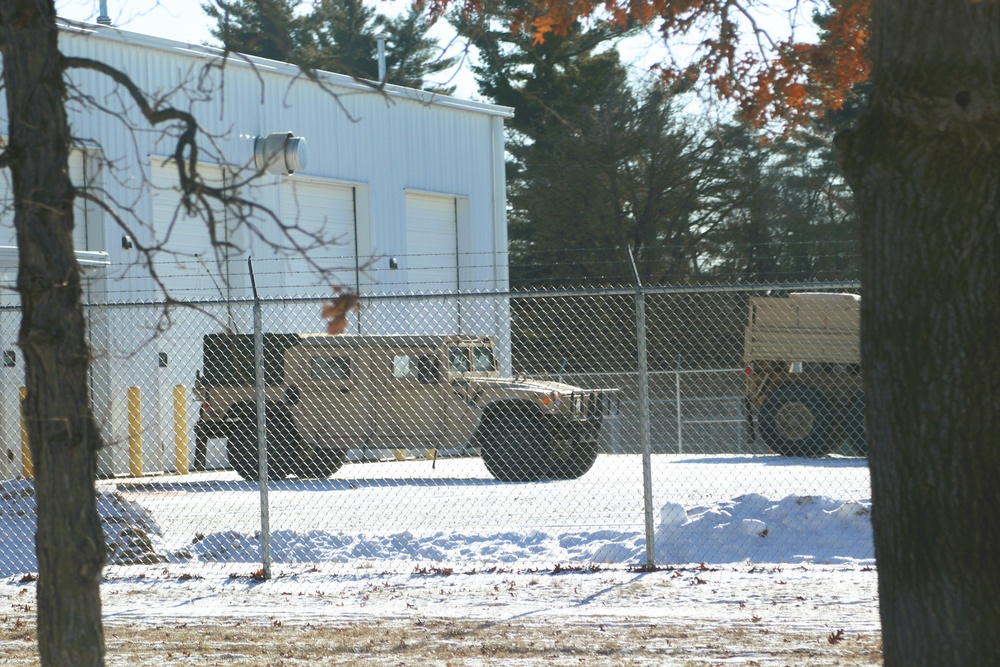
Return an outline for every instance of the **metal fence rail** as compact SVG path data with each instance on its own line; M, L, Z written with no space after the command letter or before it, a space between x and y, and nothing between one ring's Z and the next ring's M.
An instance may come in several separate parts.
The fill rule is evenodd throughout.
M787 502L817 502L816 521L869 502L859 365L850 350L855 302L848 296L789 297L789 293L856 292L857 284L794 285L364 296L343 337L320 336L322 298L205 301L167 311L158 303L93 303L86 306L93 349L92 402L107 443L100 455L98 490L114 575L165 563L197 569L245 564L264 569L320 564L334 568L448 563L448 567L549 566L556 563L654 565L718 558L767 562L796 555L796 532L759 528L764 520L741 514L755 502L765 514ZM0 308L4 366L0 391L0 538L0 575L11 576L34 570L32 471L19 411L22 365L14 346L19 310ZM697 532L697 520L708 512L732 513L728 537ZM819 558L861 557L871 549L853 532Z

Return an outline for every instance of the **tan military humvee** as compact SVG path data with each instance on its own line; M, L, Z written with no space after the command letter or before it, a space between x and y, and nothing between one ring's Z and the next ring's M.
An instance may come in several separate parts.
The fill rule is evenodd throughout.
M617 410L616 390L587 390L560 383L499 376L492 338L472 335L364 336L313 334L264 334L263 354L269 478L330 476L345 462L348 450L472 448L481 454L490 473L503 482L577 478L586 473L596 460L601 422ZM229 461L244 479L258 479L258 443L253 381L253 343L250 335L212 334L204 337L204 373L197 377L195 393L203 405L196 427L196 468L203 467L206 440L226 437Z
M786 297L752 297L750 305L750 315L745 337L744 359L746 372L745 388L751 431L772 451L787 456L825 456L844 444L848 453L865 455L867 451L864 428L864 403L860 358L860 297L852 294L813 293L794 293Z

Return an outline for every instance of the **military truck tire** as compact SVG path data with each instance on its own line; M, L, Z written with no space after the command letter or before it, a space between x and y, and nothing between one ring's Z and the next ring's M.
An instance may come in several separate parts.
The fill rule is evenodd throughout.
M846 441L852 453L866 458L868 454L868 446L865 429L865 397L863 393L858 393L853 398L848 408L846 423Z
M255 481L259 478L257 450L257 439L251 430L256 426L251 419L241 419L233 424L232 431L227 438L226 446L228 459L231 466L244 480Z
M576 479L580 478L590 470L596 461L598 454L599 444L596 439L577 439L568 450L552 462L552 467L549 477L553 479L563 480Z
M783 456L798 457L821 457L829 454L834 448L834 421L831 403L821 391L808 385L798 384L786 384L775 390L769 397L760 411L757 427L763 441L772 451Z
M249 481L259 481L259 466L256 411L250 406L240 405L234 407L232 411L234 424L227 440L227 454L231 465L242 478ZM269 406L267 413L267 427L269 451L268 464L268 478L272 480L284 479L288 475L289 460L293 458L298 449L298 434L286 410L277 406L273 407Z
M300 463L297 469L297 475L301 478L327 479L341 468L346 461L346 452L339 449L324 449L318 449L311 458Z
M499 481L512 482L527 482L542 479L549 472L552 453L551 438L545 423L538 415L525 406L505 408L484 416L480 429L480 438L483 460L490 474Z

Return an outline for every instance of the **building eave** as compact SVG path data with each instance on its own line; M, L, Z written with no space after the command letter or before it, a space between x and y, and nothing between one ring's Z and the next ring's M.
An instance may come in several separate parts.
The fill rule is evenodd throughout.
M303 71L291 64L233 52L210 46L192 44L123 30L119 28L58 18L59 29L65 33L108 40L191 57L225 59L227 67L247 67L279 73L293 79L303 79ZM316 71L321 84L352 92L362 91L415 101L424 104L506 118L514 117L514 108L477 101L461 99L438 93L389 84L378 86L377 82L361 80L343 74L321 71Z

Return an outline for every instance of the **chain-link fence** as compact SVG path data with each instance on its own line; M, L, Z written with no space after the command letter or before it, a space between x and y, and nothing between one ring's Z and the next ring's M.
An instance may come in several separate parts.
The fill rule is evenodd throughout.
M781 562L872 558L858 345L857 284L827 284L385 296L365 296L342 336L323 335L320 298L204 302L166 312L162 304L102 303L87 306L94 357L91 377L93 405L108 444L100 454L98 489L113 574L165 563L231 568L360 567L395 568L588 567L612 562L643 567L692 562ZM32 469L18 412L22 366L15 348L5 349L0 412L3 436L0 570L7 575L34 570ZM0 312L4 341L13 340L20 312L12 307Z

